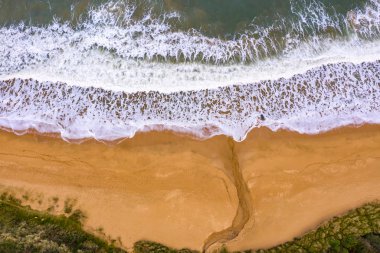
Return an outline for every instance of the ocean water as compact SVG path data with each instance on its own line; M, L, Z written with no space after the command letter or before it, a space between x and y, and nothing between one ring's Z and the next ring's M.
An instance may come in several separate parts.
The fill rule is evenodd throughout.
M133 137L135 132L166 129L190 133L200 138L207 138L220 134L232 136L237 141L243 140L249 131L256 127L266 126L273 130L288 129L302 133L315 134L334 128L351 124L380 123L380 0L234 0L112 0L105 1L75 0L0 0L0 127L12 130L21 134L30 129L58 133L66 140L93 138L100 140L113 140L126 137Z

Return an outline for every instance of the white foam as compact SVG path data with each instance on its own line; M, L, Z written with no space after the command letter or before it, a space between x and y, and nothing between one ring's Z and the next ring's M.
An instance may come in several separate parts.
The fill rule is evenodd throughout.
M71 86L65 84L16 79L2 82L0 86L0 125L19 131L33 128L43 132L49 131L58 132L66 139L94 138L101 140L113 140L124 137L132 137L138 131L144 131L158 128L173 129L184 132L190 132L201 138L206 138L219 134L231 136L238 141L243 140L252 128L266 126L274 130L285 128L304 133L314 134L347 124L380 123L380 61L369 63L340 63L325 65L287 79L269 80L251 84L194 91L183 91L170 93L148 92L125 93L106 90L100 88ZM261 113L266 118L263 122L260 118Z
M350 22L356 33L364 37L370 38L374 37L378 37L380 30L380 0L370 0L363 9L359 9L349 12L347 16L348 22Z
M244 34L233 41L207 37L196 31L183 32L171 30L166 20L178 17L173 14L166 14L162 19L152 19L148 14L140 21L131 20L132 7L123 8L122 17L113 15L115 6L103 6L90 12L90 18L77 29L57 22L45 27L32 27L23 25L0 28L0 80L17 78L13 81L0 82L0 126L22 133L30 128L43 132L56 132L66 139L94 138L101 140L113 140L124 137L132 137L136 132L163 128L192 133L201 138L206 138L219 134L227 134L240 142L253 127L267 126L274 130L285 128L304 133L312 134L349 124L380 123L380 45L377 31L378 13L378 1L371 0L364 9L350 12L347 19L337 16L328 16L323 6L316 3L309 8L298 12L299 22L293 22L292 27L295 31L276 41L269 35L273 30L285 28L286 24L275 25ZM332 37L324 32L334 27L336 35ZM261 113L266 117L265 121L259 120ZM370 21L364 22L366 15Z
M72 49L65 52L47 63L39 65L10 74L0 75L0 79L21 78L25 79L31 78L41 81L65 82L70 85L86 87L94 86L111 90L131 92L142 91L151 91L170 92L177 91L209 89L237 84L244 84L256 82L263 80L274 80L282 77L288 78L295 74L305 72L309 69L330 63L347 62L358 63L380 59L380 42L340 41L328 41L323 46L323 51L316 53L306 45L278 59L265 60L250 65L238 64L217 66L208 64L192 63L183 63L175 64L130 60L118 59L108 53L96 52L81 53Z
M292 8L298 19L291 22L292 29L286 28L289 23L281 23L268 27L256 27L254 31L249 31L234 40L225 40L207 37L195 31L183 32L174 32L168 24L168 20L178 18L177 14L169 13L155 19L151 18L148 10L144 18L136 21L131 18L135 7L130 4L121 5L118 1L108 3L90 11L90 17L77 29L73 29L69 25L56 22L46 27L32 27L24 25L0 28L0 79L19 78L31 78L42 81L64 82L71 85L87 87L92 86L129 92L154 90L164 92L207 89L238 84L243 84L283 77L288 78L295 74L329 63L348 62L357 63L380 59L380 41L376 38L380 16L378 0L371 0L363 10L354 10L348 14L349 21L338 15L329 15L320 3L312 1L310 5L299 9ZM343 34L350 29L349 22L353 23L353 30L345 37L332 38L322 33L332 27L338 33ZM277 41L270 37L271 31L280 30L286 33L286 29L292 30L283 38L277 38L284 41ZM361 39L363 34L374 39ZM363 22L366 16L371 21ZM157 61L156 57L164 60Z

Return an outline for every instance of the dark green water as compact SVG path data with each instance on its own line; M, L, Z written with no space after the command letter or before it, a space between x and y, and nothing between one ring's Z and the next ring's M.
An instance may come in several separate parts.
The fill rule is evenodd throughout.
M262 26L267 26L285 19L295 19L295 12L309 8L314 3L319 3L323 4L327 13L331 15L346 16L347 12L356 8L362 7L366 0L322 0L318 1L304 0L215 0L138 0L136 1L118 1L118 5L126 4L133 5L136 9L133 15L133 19L142 19L150 9L153 17L159 17L162 13L175 12L180 13L180 20L171 21L174 28L181 30L188 30L193 28L211 36L219 36L232 35L252 28L252 24ZM21 22L31 25L46 25L51 23L54 18L66 22L70 22L71 25L76 26L81 18L85 20L89 9L98 7L99 5L112 3L114 1L98 0L0 0L0 25L4 25L17 24Z
M153 128L158 125L190 132L206 138L218 134L226 134L237 140L243 140L247 132L254 127L267 126L274 130L285 128L305 133L316 133L347 124L379 123L380 93L380 0L134 0L0 0L0 126L19 131L32 128L42 131L60 132L64 138L73 139L87 138L112 139L131 136L148 126Z

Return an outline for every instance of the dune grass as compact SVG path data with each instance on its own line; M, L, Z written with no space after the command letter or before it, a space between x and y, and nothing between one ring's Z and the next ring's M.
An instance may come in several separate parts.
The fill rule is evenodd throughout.
M344 215L339 217L335 217L321 225L315 230L310 232L303 236L292 241L268 250L260 250L256 252L260 253L296 252L307 252L314 253L327 252L346 253L350 252L355 253L376 253L380 252L380 202L374 202L350 211Z
M79 210L74 211L69 217L63 215L59 216L54 216L44 212L35 211L26 206L21 206L21 201L10 195L3 193L0 198L0 252L13 253L30 253L34 252L55 253L66 253L70 252L87 253L121 253L125 251L83 230L81 222L83 215Z
M339 217L336 217L320 225L317 229L291 241L270 249L260 250L247 250L241 252L250 253L304 253L380 253L380 202L373 202L353 210ZM184 249L180 250L176 250L157 243L146 241L135 242L134 253L180 253L197 252ZM222 248L217 252L224 253L229 253L227 248Z
M27 206L23 206L20 200L10 194L4 193L0 196L0 252L15 253L33 252L56 253L66 253L70 252L85 253L122 253L126 251L105 240L97 237L83 230L82 222L85 217L81 211L73 208L74 203L71 199L65 202L65 215L56 216L45 212L36 211ZM348 212L340 217L336 217L322 224L316 229L294 240L270 249L260 250L247 250L242 252L273 253L303 252L312 253L322 252L331 253L375 253L380 252L380 202L373 202ZM195 253L199 251L187 249L174 249L155 242L143 240L135 243L133 249L134 253ZM218 251L224 253L229 252L225 247Z

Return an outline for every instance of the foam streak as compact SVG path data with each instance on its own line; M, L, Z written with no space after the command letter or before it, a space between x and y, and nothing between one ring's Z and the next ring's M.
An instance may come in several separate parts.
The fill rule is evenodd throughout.
M173 129L179 131L190 132L203 139L218 134L226 134L239 141L244 139L248 131L254 127L267 126L274 130L285 128L300 132L314 134L347 124L380 123L380 61L359 64L343 63L325 65L287 79L283 78L273 81L269 80L245 85L223 87L196 91L185 91L169 93L151 92L138 92L132 93L118 92L91 87L87 88L66 85L62 83L40 82L33 80L16 79L0 82L0 125L19 131L34 128L41 132L57 132L67 139L95 138L102 140L113 140L125 137L132 137L136 132L154 129ZM266 120L260 120L261 113Z

